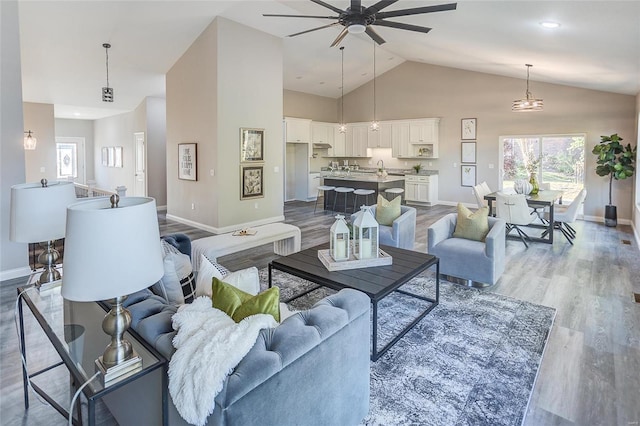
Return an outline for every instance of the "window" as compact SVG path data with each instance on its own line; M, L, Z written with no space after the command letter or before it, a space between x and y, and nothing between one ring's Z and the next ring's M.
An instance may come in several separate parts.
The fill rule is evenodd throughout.
M57 179L67 179L72 178L74 179L78 177L77 166L78 161L77 154L77 145L73 143L56 143L57 169Z
M563 202L567 203L573 200L584 186L584 175L585 161L584 147L586 134L568 134L570 135L508 136L500 137L500 146L502 167L501 180L500 184L503 189L513 188L514 181L518 179L529 179L531 171L536 171L541 188L546 188L563 191ZM537 161L540 167L534 166Z

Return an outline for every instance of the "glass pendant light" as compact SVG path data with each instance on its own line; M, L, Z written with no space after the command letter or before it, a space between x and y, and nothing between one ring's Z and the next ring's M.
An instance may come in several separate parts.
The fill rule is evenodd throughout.
M531 64L525 64L527 68L527 75L526 98L513 101L512 108L512 112L526 112L543 111L543 100L534 98L529 90L529 71L532 66Z

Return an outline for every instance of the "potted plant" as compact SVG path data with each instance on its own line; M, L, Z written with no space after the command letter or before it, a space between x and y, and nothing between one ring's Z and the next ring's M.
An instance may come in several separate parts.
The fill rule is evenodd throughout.
M616 134L609 136L601 136L601 142L593 148L592 153L598 156L597 162L596 173L600 176L609 176L609 203L605 208L605 225L613 227L617 225L617 210L616 206L612 205L612 183L613 179L622 180L632 176L634 172L634 164L636 157L637 147L632 148L629 143L625 146L620 143L623 139Z
M420 171L422 166L421 163L418 163L414 165L413 168L414 169L416 174L419 174Z

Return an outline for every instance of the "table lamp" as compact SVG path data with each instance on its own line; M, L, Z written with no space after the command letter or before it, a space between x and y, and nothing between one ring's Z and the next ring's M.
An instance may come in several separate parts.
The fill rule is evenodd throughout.
M77 201L74 183L66 181L58 181L48 182L45 178L38 183L28 183L11 186L10 231L10 240L15 242L28 243L38 242L45 250L38 256L38 262L44 265L44 269L36 283L38 289L42 284L51 283L61 279L60 271L55 269L55 263L59 258L59 254L53 245L54 241L65 237L66 215L67 206Z
M102 372L102 378L105 385L123 375L141 368L141 360L123 335L131 323L131 315L122 305L127 295L151 286L163 276L164 272L155 199L143 197L125 197L121 199L113 194L110 199L100 198L72 204L67 209L67 217L65 247L65 267L61 293L64 298L72 301L85 302L109 300L112 307L103 320L102 329L112 337L103 354L96 361L96 369Z

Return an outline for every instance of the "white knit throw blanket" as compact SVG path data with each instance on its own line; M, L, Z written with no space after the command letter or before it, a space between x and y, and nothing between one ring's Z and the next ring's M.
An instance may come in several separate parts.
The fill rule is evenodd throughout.
M253 346L261 329L277 327L277 323L271 315L261 314L250 316L237 323L222 311L212 307L211 298L203 296L196 299L190 304L182 305L172 319L173 327L178 331L172 342L176 350L169 364L169 391L178 412L188 423L200 426L205 424L208 416L214 411L216 395L221 391L226 378Z

